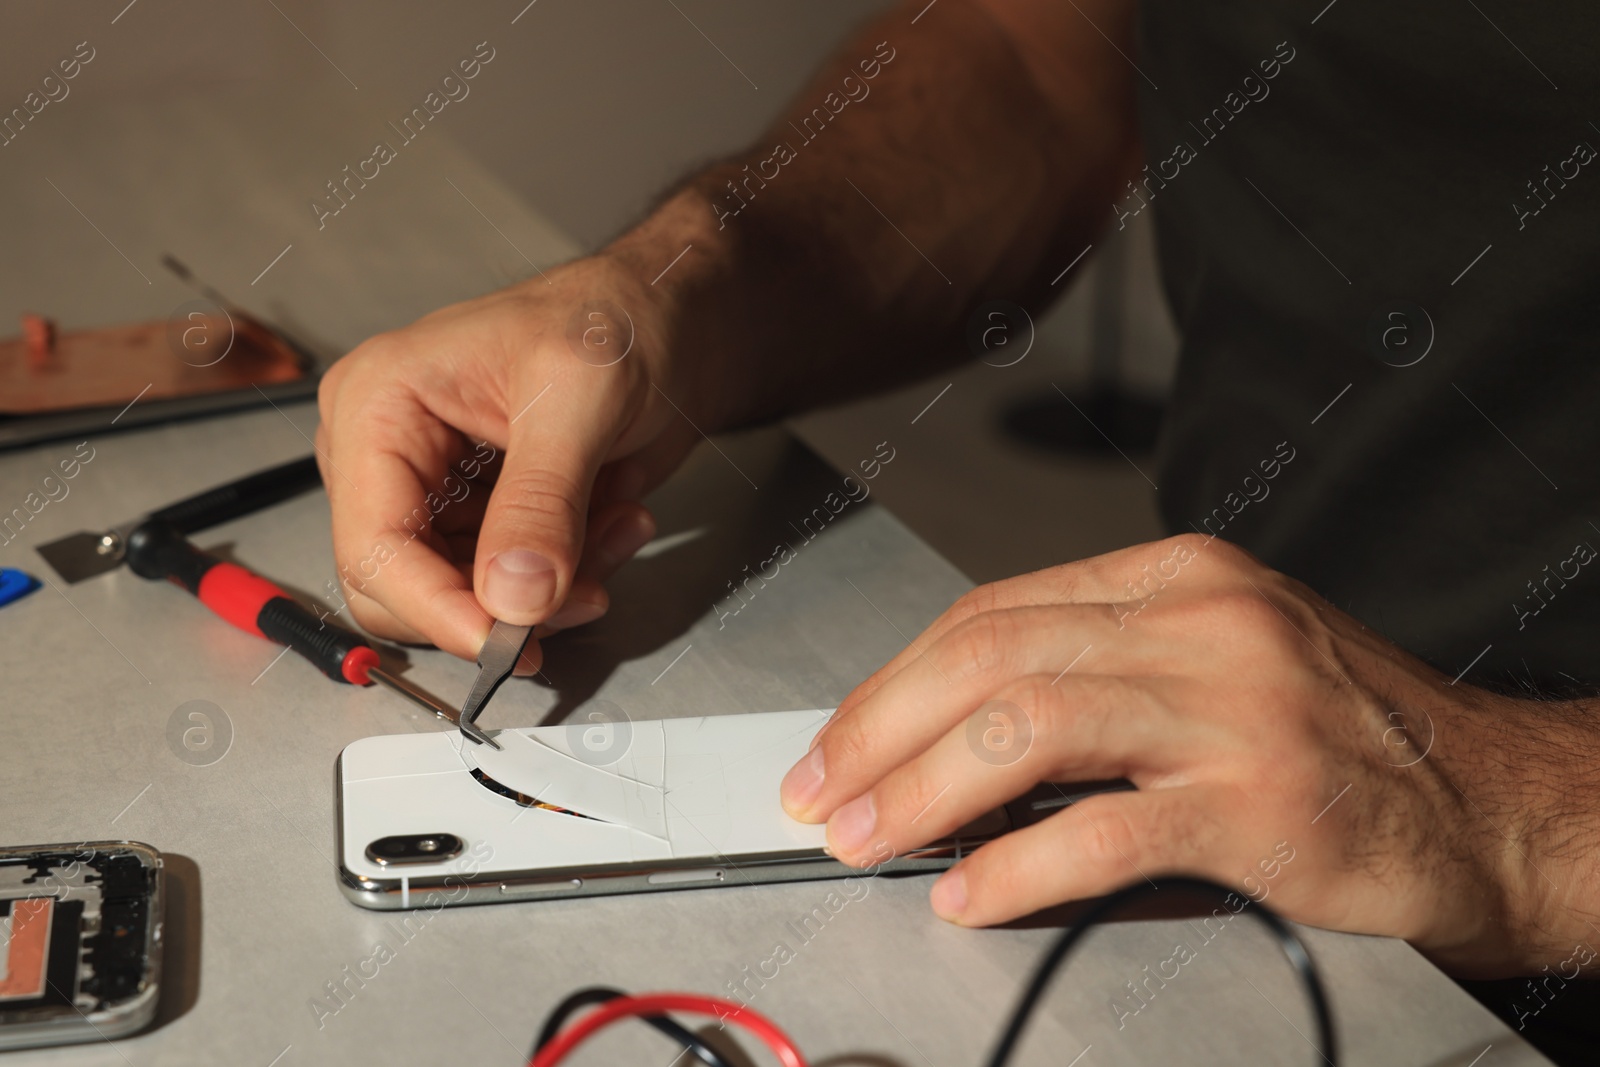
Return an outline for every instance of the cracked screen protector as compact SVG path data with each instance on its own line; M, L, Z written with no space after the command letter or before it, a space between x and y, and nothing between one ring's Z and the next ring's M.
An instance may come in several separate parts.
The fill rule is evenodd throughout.
M593 723L499 731L500 750L471 743L455 732L366 738L349 746L341 757L343 863L349 873L365 877L475 875L484 868L521 871L792 852L819 852L825 841L825 827L798 823L782 812L777 785L828 717L825 711L799 711L699 718ZM466 845L458 854L435 863L398 868L375 861L365 852L369 843L391 836L435 833L456 835Z

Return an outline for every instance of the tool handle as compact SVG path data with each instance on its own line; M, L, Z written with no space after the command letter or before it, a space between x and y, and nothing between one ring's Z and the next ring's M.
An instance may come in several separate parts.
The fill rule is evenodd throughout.
M258 510L320 485L320 474L314 456L307 456L212 488L151 513L148 519L169 524L181 535L192 533Z
M147 521L132 531L127 540L127 563L136 574L148 579L167 579L190 591L219 616L239 629L290 647L335 681L361 685L369 684L368 669L378 665L378 654L362 637L314 615L275 584L238 565L196 548L171 522Z

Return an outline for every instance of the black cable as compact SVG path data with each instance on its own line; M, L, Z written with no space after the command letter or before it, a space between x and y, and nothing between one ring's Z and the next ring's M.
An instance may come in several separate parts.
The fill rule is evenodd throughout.
M583 1007L605 1003L629 995L622 991L608 987L596 986L581 989L571 994L553 1009L545 1021L529 1057L530 1061L557 1036L572 1013ZM708 1067L730 1067L727 1061L700 1037L665 1015L640 1016L639 1018L681 1045Z
M1188 877L1168 877L1134 884L1100 900L1058 938L1040 962L989 1061L987 1067L1005 1067L1031 1015L1063 961L1092 928L1127 905L1164 888L1222 899L1224 906L1238 892L1213 881ZM1318 973L1302 940L1282 918L1262 904L1249 900L1246 905L1254 904L1254 913L1277 938L1280 947L1295 969L1314 1011L1320 1057L1331 1067L1338 1067L1338 1054L1327 997ZM588 987L571 994L549 1014L537 1039L530 1060L557 1036L572 1013L583 1007L608 1002L628 994L609 987ZM675 1041L709 1067L729 1067L727 1061L698 1036L664 1015L642 1017L644 1021Z
M1004 1067L1019 1040L1029 1018L1058 967L1078 942L1097 924L1129 903L1162 889L1186 890L1224 899L1237 893L1226 886L1208 880L1184 877L1169 877L1134 884L1103 899L1085 913L1079 921L1065 931L1045 955L1017 1006L989 1062L989 1067ZM1277 937L1284 953L1294 967L1312 1005L1316 1021L1320 1054L1330 1067L1337 1067L1338 1058L1330 1013L1324 989L1315 967L1298 935L1273 911L1256 902L1254 913Z

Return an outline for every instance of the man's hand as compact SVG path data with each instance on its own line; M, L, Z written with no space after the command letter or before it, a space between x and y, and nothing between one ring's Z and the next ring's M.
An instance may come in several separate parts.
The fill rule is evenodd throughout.
M1572 798L1593 775L1600 738L1568 705L1515 700L1454 684L1299 585L1225 542L1187 535L985 586L962 598L907 649L853 692L782 784L785 807L799 819L828 823L830 850L859 867L936 839L1038 783L1128 778L1137 791L1097 795L984 846L937 880L930 896L936 913L966 926L1003 922L1059 902L1100 895L1141 877L1190 872L1222 881L1300 921L1341 930L1400 936L1461 973L1504 974L1571 956L1574 942L1593 939L1591 855L1600 841L1592 801Z
M931 13L920 0L880 13L850 37L748 150L692 176L601 254L373 339L334 366L323 383L318 451L332 502L341 585L358 621L377 634L475 656L493 617L560 628L596 618L608 606L600 581L651 535L637 496L671 470L698 438L887 385L967 357L961 324L973 306L999 292L1040 304L1098 230L1137 162L1136 95L1125 55L1133 45L1136 6L1129 0L1085 0L1068 8L1045 0L950 0Z
M601 582L654 535L654 521L637 499L674 467L697 438L694 429L663 399L664 362L651 328L653 304L630 275L605 258L586 259L499 292L435 312L406 328L368 340L329 371L320 388L319 460L332 505L334 544L343 591L355 617L368 631L393 640L431 643L467 659L475 657L494 619L551 630L593 621L609 606Z

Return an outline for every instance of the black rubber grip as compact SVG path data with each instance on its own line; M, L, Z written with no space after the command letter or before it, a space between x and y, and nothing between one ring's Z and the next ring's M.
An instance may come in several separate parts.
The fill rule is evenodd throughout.
M353 684L345 673L346 658L353 649L371 647L361 636L316 616L269 581L234 564L215 574L202 595L202 579L224 561L194 546L170 522L146 521L128 536L126 558L129 568L145 579L166 579L183 586L225 620L246 631L259 634L300 654L333 680ZM365 671L357 670L357 680L365 683ZM376 663L376 655L369 652L371 666Z
M149 519L171 524L181 534L189 534L259 510L320 485L320 474L314 456L308 456L217 486L153 512Z
M152 520L142 524L130 533L126 545L125 559L130 569L136 574L146 579L175 581L198 597L201 579L220 559L195 547L170 523Z
M333 680L350 684L343 671L346 656L357 647L369 647L363 638L325 620L320 620L298 602L285 597L277 597L268 601L257 616L257 624L264 635L277 643L286 645L310 661Z

